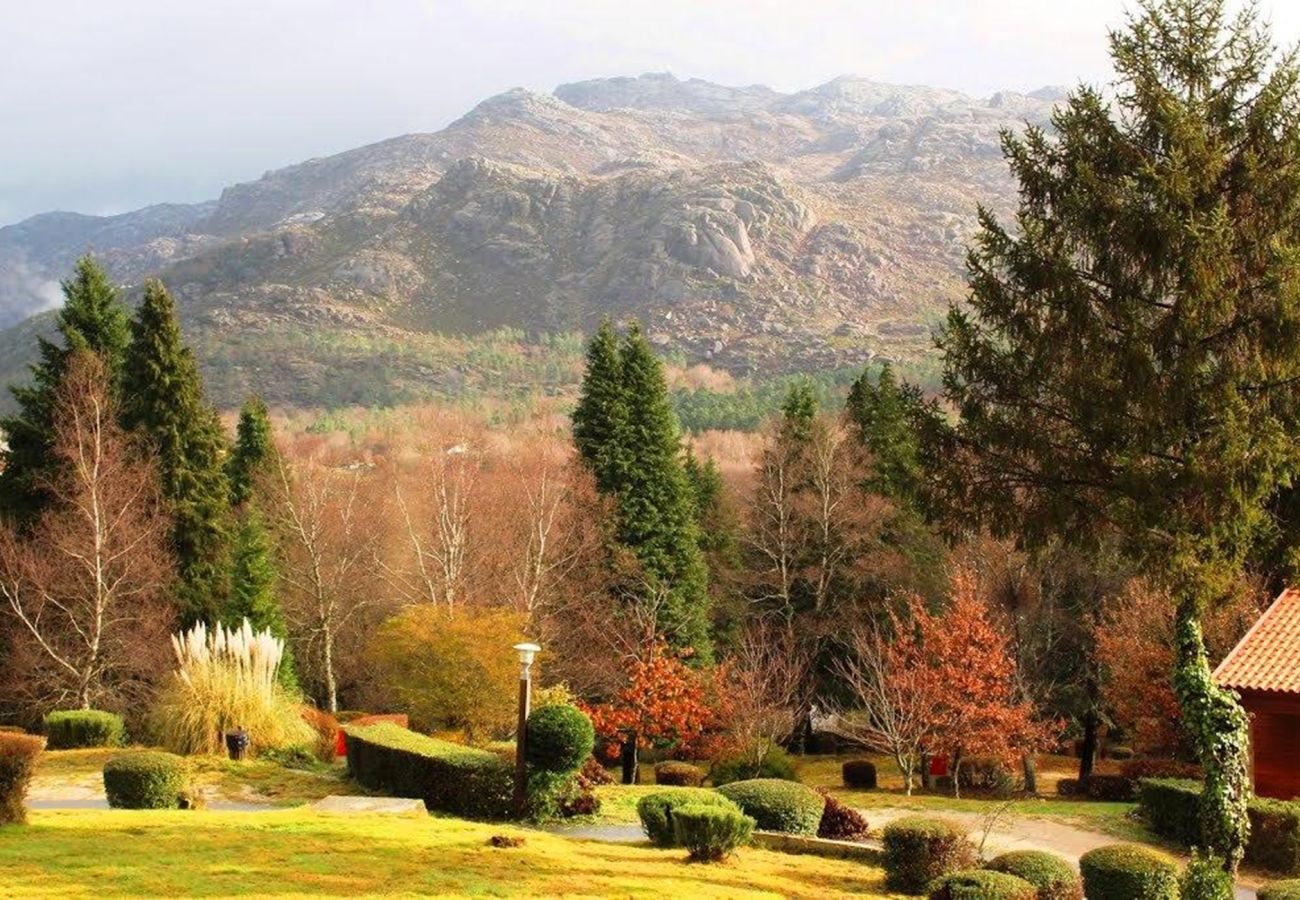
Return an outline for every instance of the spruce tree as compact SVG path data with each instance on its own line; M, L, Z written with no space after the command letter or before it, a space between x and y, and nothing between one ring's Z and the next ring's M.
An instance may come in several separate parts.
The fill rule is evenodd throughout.
M969 260L970 304L951 310L942 340L947 393L961 419L944 455L971 466L945 481L954 501L1030 541L1100 542L1112 536L1177 603L1177 695L1205 768L1200 844L1235 868L1249 834L1247 720L1235 697L1212 681L1200 625L1201 610L1231 589L1254 547L1272 531L1272 502L1300 474L1300 139L1300 74L1291 54L1279 57L1252 6L1230 19L1221 0L1147 0L1109 43L1119 80L1112 93L1081 87L1054 113L1052 134L1032 127L1022 137L1004 136L1005 152L1021 192L1014 229L1006 228L986 209Z
M20 411L0 421L8 443L0 476L0 512L21 524L29 523L48 505L48 496L42 485L50 477L53 401L63 378L69 357L75 351L88 350L101 356L116 391L129 336L128 311L102 267L89 254L76 261L73 276L61 283L65 301L57 316L56 328L62 339L61 345L43 338L38 339L40 361L31 367L32 383L11 389Z
M587 347L586 366L579 400L572 417L574 440L580 455L596 476L598 489L603 493L616 492L626 466L623 450L623 437L626 415L626 397L618 338L609 319L605 317Z
M870 451L872 460L872 475L868 486L874 491L895 501L911 506L916 504L922 479L920 420L927 415L927 407L917 387L897 381L891 366L885 364L873 384L866 371L852 385L847 401L846 411L858 434L861 443Z
M259 475L273 462L276 451L268 410L262 399L252 395L242 406L238 423L236 441L228 462L227 469L230 491L230 503L232 507L240 507L251 498Z
M811 439L814 422L818 414L819 404L811 384L805 379L800 379L790 387L781 407L783 430L786 437L798 443L805 443Z
M217 620L225 590L229 523L229 493L225 469L226 441L217 413L205 402L200 374L191 351L183 343L172 297L159 281L146 282L143 300L132 322L123 378L123 414L126 426L146 436L157 455L162 492L173 521L172 542L178 565L178 589L183 624Z
M680 437L661 364L635 323L628 330L619 352L626 414L625 435L620 448L625 462L617 492L619 508L618 532L620 540L634 551L653 587L664 594L661 622L673 643L693 648L701 661L711 658L707 583L708 575L701 551L691 489L682 465Z
M291 688L298 686L292 654L288 642L288 632L284 614L277 595L277 575L268 538L256 510L249 510L236 537L232 554L230 590L223 617L229 626L237 626L246 618L256 630L265 630L285 641L285 650L278 676L281 684Z

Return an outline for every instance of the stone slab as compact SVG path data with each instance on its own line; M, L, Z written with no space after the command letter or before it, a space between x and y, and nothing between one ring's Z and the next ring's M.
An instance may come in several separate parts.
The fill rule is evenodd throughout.
M311 808L318 812L337 814L373 814L403 816L426 816L426 809L422 800L403 798L330 795L313 803Z

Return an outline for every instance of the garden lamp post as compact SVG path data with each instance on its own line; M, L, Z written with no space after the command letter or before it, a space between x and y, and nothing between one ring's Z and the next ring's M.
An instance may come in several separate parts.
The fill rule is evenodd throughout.
M526 765L526 734L527 720L530 714L531 692L531 667L536 654L542 649L535 643L526 642L513 645L519 656L521 666L519 683L514 796L514 804L517 814L521 815L525 812L527 800L526 785L527 772Z

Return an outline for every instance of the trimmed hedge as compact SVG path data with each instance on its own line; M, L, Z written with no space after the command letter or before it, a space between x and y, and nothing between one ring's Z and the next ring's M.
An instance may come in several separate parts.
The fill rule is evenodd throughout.
M909 815L886 825L882 837L884 866L886 873L886 887L902 893L922 894L935 879L971 868L975 861L975 851L964 829L949 820Z
M1035 887L1037 900L1083 900L1084 895L1081 877L1072 863L1053 853L1035 850L1020 850L1006 853L994 858L985 867L990 870L1010 874L1023 879Z
M676 810L686 806L710 806L740 813L740 808L734 803L715 791L701 788L681 788L670 791L660 791L643 796L637 804L637 812L646 835L657 846L670 847L675 845L676 837L674 818Z
M170 753L154 751L138 751L110 758L103 767L103 781L109 807L124 809L180 809L182 796L187 790L186 763L182 757Z
M773 747L767 751L756 773L752 764L745 758L739 755L723 757L714 761L710 767L709 780L716 787L740 781L760 779L776 779L797 782L794 765L788 753L779 747Z
M1104 801L1130 801L1136 798L1136 785L1134 781L1122 775L1111 775L1093 774L1088 777L1083 785L1084 791L1090 799Z
M692 764L675 761L658 762L654 767L655 784L669 786L698 787L703 783L705 774L702 769Z
M1165 854L1145 846L1129 844L1112 844L1095 849L1083 855L1079 863L1086 897L1090 900L1179 900L1180 874L1179 867L1175 860Z
M1245 862L1270 870L1288 874L1300 872L1300 802L1253 798L1248 804L1251 833L1245 851ZM1139 805L1146 820L1154 832L1186 846L1201 844L1199 812L1200 783L1181 779L1142 779L1139 784Z
M45 738L18 733L0 732L0 824L20 824L26 821L25 797L39 756L45 745Z
M795 782L778 779L753 779L731 783L717 789L720 794L734 802L748 815L754 818L759 829L797 835L816 836L825 806L825 798L810 788Z
M387 792L395 796L422 799L429 810L449 813L468 818L493 819L510 815L513 789L513 767L509 761L494 753L424 736L394 724L382 723L369 726L345 726L348 774L364 787Z
M1260 888L1257 892L1257 900L1300 900L1300 879L1294 879L1270 883Z
M718 861L728 857L736 848L750 841L756 822L741 812L723 807L694 803L689 803L676 809L673 814L675 844L689 850L689 859L696 861Z
M561 774L578 771L594 749L595 733L590 718L580 710L570 704L552 704L533 711L527 719L526 759L529 766L538 770Z
M1080 780L1075 778L1062 778L1057 781L1056 788L1058 795L1063 796L1076 796L1084 792Z
M928 887L930 900L1034 900L1037 892L1032 884L1016 876L996 871L975 869L955 873L938 878Z
M63 710L49 713L43 718L49 749L69 749L122 746L125 739L125 727L122 717L112 713L96 710Z
M842 765L842 780L845 787L856 789L873 790L877 788L878 778L876 766L872 761L864 759L846 760Z

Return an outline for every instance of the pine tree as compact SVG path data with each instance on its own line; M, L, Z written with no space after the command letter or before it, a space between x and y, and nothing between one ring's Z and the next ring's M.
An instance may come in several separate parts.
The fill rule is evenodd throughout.
M1199 622L1202 609L1229 590L1254 547L1272 530L1271 503L1278 490L1300 478L1300 278L1300 75L1292 54L1279 57L1252 6L1230 19L1221 0L1147 0L1109 43L1119 80L1111 95L1081 87L1053 115L1053 134L1031 127L1023 137L1004 136L1004 149L1021 191L1014 229L1004 228L987 209L969 258L970 306L951 310L942 342L948 396L962 418L945 456L971 463L966 471L946 479L953 501L1029 541L1099 542L1114 534L1151 578L1177 598L1179 666L1175 688L1206 772L1201 811L1202 845L1235 868L1249 832L1246 716L1232 694L1213 685Z
M8 445L0 474L0 512L20 523L30 523L48 504L48 496L41 484L50 476L54 400L73 352L86 349L100 356L116 389L129 336L127 310L104 270L89 254L77 260L73 276L61 283L65 302L58 314L56 327L62 339L62 346L43 338L38 339L40 361L32 367L32 383L11 389L20 412L0 420Z
M232 554L230 591L223 618L228 626L237 626L246 618L256 630L269 630L271 634L285 641L285 650L278 676L282 685L292 688L297 687L297 679L290 647L286 622L277 594L277 575L266 532L256 511L249 510L235 540Z
M781 407L784 434L790 439L799 443L805 443L811 439L814 422L818 414L819 404L811 384L807 380L801 379L793 384L788 391Z
M253 396L246 400L241 410L237 428L236 442L228 461L227 468L230 491L230 506L240 507L251 498L259 475L274 459L276 451L268 410L261 397Z
M146 436L157 455L163 495L173 520L172 545L177 557L179 577L178 589L184 623L216 620L225 588L229 522L229 492L225 471L226 441L217 413L204 400L201 377L190 349L183 345L173 299L158 280L146 282L143 300L131 325L131 337L124 368L123 414L126 426Z
M898 382L891 367L887 364L882 367L874 385L865 371L852 385L845 410L857 430L859 438L872 455L872 475L869 486L874 491L897 502L913 505L917 502L922 479L921 452L921 433L917 423L927 414L925 402L916 386Z
M586 368L579 400L572 417L575 443L581 456L596 476L598 489L605 494L616 492L627 463L623 453L623 434L626 417L626 396L618 338L609 319L604 318L588 346Z

